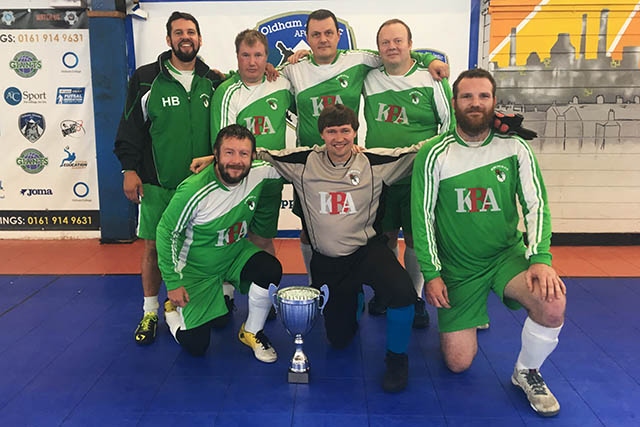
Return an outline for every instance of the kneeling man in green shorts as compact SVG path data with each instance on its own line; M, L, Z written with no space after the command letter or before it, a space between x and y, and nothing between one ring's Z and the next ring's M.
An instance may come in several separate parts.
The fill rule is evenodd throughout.
M448 368L457 373L469 368L478 350L477 327L488 323L487 298L491 290L511 309L524 307L529 315L523 325L521 349L511 379L513 384L524 391L533 409L542 416L554 416L560 411L560 405L543 380L538 370L557 345L566 307L566 287L551 265L550 243L551 237L551 222L543 179L532 150L524 140L515 135L495 134L493 130L496 84L490 73L480 68L463 72L453 84L453 105L457 122L456 129L437 136L426 142L415 159L412 180L411 209L415 249L425 280L426 301L437 308L442 352ZM522 233L518 230L519 216L517 199L520 203L527 232L528 244L524 245Z
M157 229L156 243L160 270L168 291L168 299L165 303L166 322L177 342L193 355L202 355L208 348L213 320L228 312L221 287L224 282L232 283L241 293L248 293L248 317L241 327L238 335L241 342L253 349L256 359L268 363L276 362L277 354L262 330L271 306L267 288L271 283L279 284L282 274L281 264L274 256L260 249L247 239L248 227L253 217L262 188L267 183L281 180L280 175L267 163L254 160L256 153L256 142L252 133L242 126L234 124L220 130L213 147L215 162L196 175L190 176L181 183L163 215Z

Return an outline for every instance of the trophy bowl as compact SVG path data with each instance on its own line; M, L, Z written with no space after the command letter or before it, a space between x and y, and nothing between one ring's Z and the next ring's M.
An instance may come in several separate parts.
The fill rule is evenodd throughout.
M269 288L269 294L272 302L287 332L293 337L296 349L290 363L288 374L288 383L309 383L310 363L302 348L303 344L303 338L312 328L319 312L321 314L328 299L329 293L327 285L323 285L319 290L315 288L306 286L294 286L278 289L273 283Z

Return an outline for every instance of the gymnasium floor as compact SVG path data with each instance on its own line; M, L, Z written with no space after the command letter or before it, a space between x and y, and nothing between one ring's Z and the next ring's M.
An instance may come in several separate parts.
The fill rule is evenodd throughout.
M639 427L640 421L640 247L554 247L554 264L567 283L569 299L567 318L556 350L541 371L563 408L556 418L544 419L532 412L522 392L511 385L510 376L519 345L523 312L509 312L492 296L489 301L491 329L479 332L480 351L470 370L458 376L447 371L440 358L436 325L413 334L409 351L410 381L408 389L396 396L383 393L379 383L384 366L385 319L364 314L356 340L345 350L335 351L326 344L321 320L305 340L305 350L312 364L310 385L288 385L285 372L294 346L278 320L267 323L265 330L281 356L275 364L267 365L256 361L249 349L237 341L236 333L247 312L246 297L239 296L231 325L212 334L212 345L204 358L193 358L182 352L161 321L156 343L146 348L135 345L132 334L141 313L141 289L139 275L140 243L101 245L95 240L37 241L1 240L0 249L0 426L19 426L349 426L576 426ZM297 240L278 240L276 249L285 269L284 286L305 282ZM436 310L429 308L434 324Z

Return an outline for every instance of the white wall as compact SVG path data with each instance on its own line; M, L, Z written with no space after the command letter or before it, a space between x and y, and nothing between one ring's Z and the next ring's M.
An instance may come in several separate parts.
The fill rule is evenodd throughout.
M414 47L435 48L446 52L449 56L453 76L467 68L469 29L469 0L452 0L445 2L430 2L415 0L407 0L399 2L368 2L365 7L362 1L257 1L223 2L225 1L139 3L143 10L148 13L147 21L134 20L134 35L137 66L154 61L159 53L167 49L165 38L165 26L167 18L175 10L192 13L200 22L203 39L201 55L209 65L224 71L237 68L233 41L236 34L247 28L254 28L260 21L281 13L297 11L311 11L321 8L329 9L340 19L346 20L354 31L358 48L376 49L375 35L379 25L387 19L399 18L406 22L412 30ZM457 28L452 31L453 24Z

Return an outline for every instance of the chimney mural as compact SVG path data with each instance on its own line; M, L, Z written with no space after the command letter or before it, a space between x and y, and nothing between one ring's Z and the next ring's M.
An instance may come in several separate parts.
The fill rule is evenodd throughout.
M574 146L581 150L594 149L605 150L607 146L606 137L616 134L612 141L621 142L620 135L640 135L640 46L621 44L613 56L616 45L627 40L638 40L638 37L625 39L620 32L615 38L610 32L611 7L601 4L599 8L587 9L585 13L567 13L561 20L555 16L552 23L549 12L545 22L541 17L535 27L535 16L528 15L526 25L511 25L507 36L509 47L490 53L488 67L498 84L497 99L499 109L523 113L529 126L538 132L539 137L536 141L540 149L551 143L560 143L563 149ZM542 42L549 43L548 23L558 24L556 22L568 22L567 27L576 31L558 31L553 42L543 47ZM621 28L618 10L616 26ZM597 26L593 24L596 13L599 19ZM532 28L536 28L542 36L536 36ZM524 44L530 51L522 51ZM521 41L522 31L526 34Z

